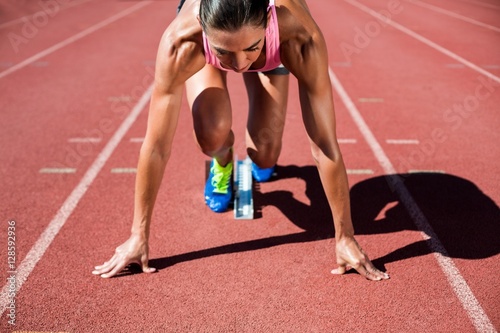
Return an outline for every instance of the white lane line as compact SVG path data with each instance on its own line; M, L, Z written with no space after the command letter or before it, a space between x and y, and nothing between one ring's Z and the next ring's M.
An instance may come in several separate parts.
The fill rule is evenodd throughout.
M111 173L119 173L117 174L124 173L136 173L137 171L137 169L135 168L112 168L111 171Z
M329 72L333 87L341 98L347 109L384 171L390 187L398 196L401 202L408 212L419 230L422 237L426 242L446 277L448 281L469 317L478 332L496 332L495 328L486 314L465 280L462 276L423 213L420 209L404 184L403 180L396 173L396 171L392 164L351 99L330 67Z
M112 23L117 20L122 18L134 12L147 5L151 4L151 0L146 2L141 2L122 11L74 35L61 42L58 43L34 55L0 73L0 79L18 70L23 68L40 59L82 38L98 30L103 27Z
M29 21L30 17L33 21L33 17L35 17L43 15L53 16L60 11L69 8L79 5L92 0L82 0L80 1L73 1L70 3L66 5L61 6L60 8L58 4L56 4L56 5L58 9L54 12L54 8L48 8L49 6L46 7L47 9L30 14L10 21L0 24L0 29L13 25L28 21ZM43 4L45 3L40 1L39 3Z
M145 140L143 139L145 138L139 137L135 138L130 138L129 142L130 141L132 143L141 143Z
M347 174L355 175L374 174L374 171L370 169L346 169Z
M80 201L118 145L137 118L140 113L148 103L151 95L152 84L131 111L114 134L89 168L79 183L67 198L47 227L40 236L17 269L16 274L16 287L18 292L36 265L75 209ZM0 295L0 317L2 316L10 300L8 296L9 290L9 281L4 286Z
M73 168L41 168L39 171L39 173L48 174L62 174L75 173L77 169Z
M443 170L425 170L411 169L407 172L411 174L418 173L436 173L445 174L445 171Z
M383 98L371 97L363 97L365 98L360 98L357 100L361 103L380 103L384 102L384 100Z
M386 143L391 144L397 144L395 145L404 144L419 144L419 140L411 139L388 139L387 138Z
M341 139L337 139L337 142L341 144L353 144L357 143L357 140L355 139L351 139L347 138L345 139L339 138Z
M493 80L498 83L500 83L500 78L469 61L463 58L449 50L426 38L419 34L384 16L371 9L360 3L355 0L345 0L345 1L361 10L370 15L376 18L385 24L388 24L406 34L431 47L449 57L463 64L473 70Z
M500 28L487 24L484 23L473 19L439 7L417 0L404 0L406 1L424 8L426 8L440 13L472 24L488 29L498 32L500 32Z
M101 142L101 138L95 137L75 137L68 139L69 144L70 143L97 143Z

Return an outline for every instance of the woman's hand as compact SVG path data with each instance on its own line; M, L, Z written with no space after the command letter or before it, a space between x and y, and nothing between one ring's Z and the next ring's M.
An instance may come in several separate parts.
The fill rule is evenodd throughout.
M338 268L331 271L331 273L340 275L345 273L349 269L353 268L361 275L370 280L378 281L381 280L390 279L388 274L377 269L368 258L354 238L348 238L337 241L336 252Z
M156 271L156 269L148 266L148 242L139 236L133 235L121 245L117 247L113 256L110 260L99 266L96 266L92 274L99 275L103 278L108 278L117 274L121 271L128 265L132 263L136 263L140 265L144 273L152 273Z

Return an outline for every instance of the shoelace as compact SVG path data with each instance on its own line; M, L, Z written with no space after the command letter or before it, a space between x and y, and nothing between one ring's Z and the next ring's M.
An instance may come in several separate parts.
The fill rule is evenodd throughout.
M214 165L211 169L211 172L214 174L212 178L212 186L214 187L214 191L212 192L219 193L227 193L231 176L231 172L232 168L228 168L228 170L226 170L220 166L218 167Z

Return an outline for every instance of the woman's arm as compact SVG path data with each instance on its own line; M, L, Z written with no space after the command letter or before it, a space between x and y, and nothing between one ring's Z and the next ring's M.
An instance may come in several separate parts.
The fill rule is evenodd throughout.
M93 274L106 278L114 276L130 263L138 263L147 274L156 270L148 266L149 236L153 210L166 165L170 156L172 144L177 124L181 106L183 89L185 81L204 66L205 61L200 48L200 44L190 31L183 30L176 26L175 22L166 30L159 47L156 65L155 79L149 109L147 131L140 151L135 188L135 197L133 221L129 239L119 246L110 260L99 266L95 267Z
M387 279L388 275L376 269L369 259L355 240L350 208L349 188L346 171L336 136L336 125L331 83L329 78L328 59L326 44L321 32L307 12L303 9L301 13L296 15L305 26L301 29L295 30L294 36L283 44L282 57L284 64L298 79L300 99L303 119L310 142L313 156L317 166L323 187L331 209L334 221L336 244L336 252L338 268L331 273L343 274L349 266L355 269L362 275L371 280Z

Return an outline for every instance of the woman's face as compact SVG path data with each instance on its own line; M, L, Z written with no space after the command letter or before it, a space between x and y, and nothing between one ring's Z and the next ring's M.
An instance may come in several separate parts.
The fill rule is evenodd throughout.
M206 32L210 47L212 51L217 57L223 66L236 72L241 73L247 71L253 63L257 60L261 53L265 42L265 34L266 30L262 27L258 27L247 25L236 31L232 32L211 29Z

